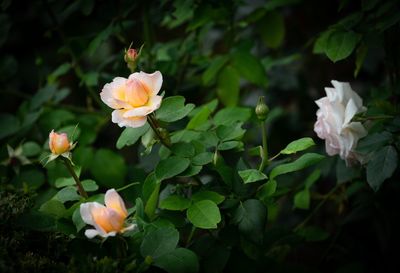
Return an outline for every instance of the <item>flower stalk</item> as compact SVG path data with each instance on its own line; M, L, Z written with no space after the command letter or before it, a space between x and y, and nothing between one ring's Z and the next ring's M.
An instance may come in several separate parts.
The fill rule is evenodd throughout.
M82 184L80 180L76 174L73 168L70 160L64 157L61 157L64 162L65 165L71 175L75 181L76 184L80 195L84 198L87 199L88 197L88 195L84 189Z
M260 96L259 100L255 109L255 112L260 122L260 124L262 135L262 141L261 158L262 160L259 167L259 171L263 171L265 167L269 164L268 155L267 135L266 130L265 121L267 117L269 112L269 107L265 104L265 100L264 96Z
M267 136L265 124L265 121L260 121L261 130L262 134L262 145L261 158L262 160L259 167L259 171L263 171L265 167L269 164L268 155Z
M160 127L154 113L152 113L148 115L148 120L149 124L159 140L165 147L170 148L171 146L171 144L169 138L168 131L163 128Z

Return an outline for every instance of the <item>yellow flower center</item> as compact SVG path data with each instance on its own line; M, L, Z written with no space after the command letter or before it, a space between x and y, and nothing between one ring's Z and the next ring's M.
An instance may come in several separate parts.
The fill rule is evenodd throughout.
M129 79L126 85L125 96L125 100L133 107L138 107L143 106L148 102L149 98L149 92L147 86L140 81L136 79Z
M118 214L116 214L111 220L110 213L107 208L99 208L94 210L93 209L92 214L93 218L97 225L98 225L107 233L113 231L119 232L123 227L124 221L125 219Z

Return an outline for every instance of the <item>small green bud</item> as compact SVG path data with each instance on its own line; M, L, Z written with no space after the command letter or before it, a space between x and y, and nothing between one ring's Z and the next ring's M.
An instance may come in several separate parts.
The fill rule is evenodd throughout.
M140 56L142 49L144 45L143 44L139 50L137 50L130 47L129 46L128 50L125 50L124 57L125 62L127 63L127 67L131 70L132 73L135 72L138 60Z
M265 100L264 96L261 96L259 99L259 100L255 109L255 113L256 113L258 119L262 121L263 121L267 118L269 111L269 107L265 104Z
M145 262L144 260L145 264L150 265L153 263L153 260L151 256L146 256L145 258Z

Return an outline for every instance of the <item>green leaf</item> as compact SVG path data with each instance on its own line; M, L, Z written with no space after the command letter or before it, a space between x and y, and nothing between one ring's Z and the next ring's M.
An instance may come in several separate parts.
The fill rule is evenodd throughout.
M305 189L297 193L296 194L294 197L294 205L296 208L303 209L309 209L310 203L310 193L308 189Z
M282 154L291 154L308 149L308 148L314 146L315 144L313 140L313 139L306 137L294 141L288 144L287 147L280 152Z
M313 51L314 54L320 54L325 53L325 50L327 46L327 42L330 35L331 35L332 31L331 29L330 29L326 31L322 33L321 33L317 39L314 44Z
M157 180L154 172L151 172L146 178L143 184L142 191L142 195L145 201L146 201L149 199L155 188L157 183L160 183Z
M237 122L244 122L250 119L251 115L251 110L250 108L238 107L228 107L221 110L215 115L214 120L215 125L224 125L228 126L233 124Z
M191 197L194 202L196 202L204 200L208 200L212 201L217 205L221 203L225 200L225 197L216 192L212 191L201 190L192 195L192 197Z
M329 238L329 236L330 236L328 232L318 227L314 226L307 226L298 230L296 233L303 237L304 237L305 240L309 242L318 242L323 241Z
M157 180L161 181L166 179L171 178L181 173L186 170L189 166L190 165L190 161L189 159L176 156L172 156L170 157L165 159L161 161L160 161L155 170L155 173Z
M224 142L218 145L218 150L228 150L236 148L240 146L241 144L241 142L239 141L226 141L228 142Z
M348 57L354 50L361 37L360 35L351 31L333 31L327 40L325 51L325 53L331 61L336 62L344 59Z
M71 68L72 67L70 63L63 63L47 77L47 81L50 83L55 83L57 79L61 76L66 74Z
M144 237L140 247L140 252L143 257L151 256L154 260L162 256L172 252L176 247L178 243L179 239L179 232L175 228L169 227L164 227L153 230L150 230Z
M362 154L367 154L376 150L380 149L386 145L392 140L393 136L392 134L386 131L385 131L383 132L382 132L370 134L363 138L359 141L356 148L357 152L364 153Z
M285 28L284 19L282 15L278 12L274 11L269 12L265 13L264 17L260 20L257 26L257 29L263 41L267 47L274 48L278 48L282 44L285 34Z
M42 148L35 142L30 141L25 143L22 146L22 151L24 156L30 157L39 155L42 150Z
M229 57L227 56L218 56L213 58L211 63L205 71L202 76L202 80L204 85L209 85L212 81L217 75L224 65L229 61Z
M242 123L238 123L230 126L221 125L219 126L218 127L216 131L218 138L222 141L227 141L235 139L239 139L242 138L246 131L241 127L242 125Z
M55 182L55 187L58 188L62 188L62 187L75 185L75 180L71 177L62 177L58 178Z
M95 38L91 41L86 49L88 53L89 56L92 56L97 50L103 42L109 38L109 36L113 34L114 27L112 22L105 28L97 34Z
M239 226L239 231L254 242L259 243L262 239L266 221L267 217L267 209L262 203L262 202L256 199L249 199L239 205L239 206L235 212L233 220Z
M171 122L179 120L183 118L189 114L193 109L194 108L194 104L190 104L184 105L185 99L184 97L180 96L171 96L173 97L168 97L163 99L161 106L157 111L156 113L157 119L163 121L167 122Z
M269 178L263 173L255 169L249 169L247 170L239 171L238 173L243 180L245 184L254 182L267 179Z
M249 52L240 51L236 51L233 55L233 65L240 75L247 80L252 83L265 87L267 86L267 77L263 66L259 58L257 58Z
M77 192L77 188L74 186L69 186L62 188L55 196L54 198L59 201L63 203L67 202L68 201L75 201L80 199L80 197Z
M127 172L127 166L122 156L113 152L113 151L106 149L98 149L95 154L93 160L90 165L90 170L93 175L98 183L103 186L109 188L118 188L124 185L125 176Z
M369 162L367 166L367 181L370 186L374 191L378 191L384 181L392 176L397 167L398 157L396 149L392 146L386 146L379 151L374 154Z
M182 248L177 248L171 252L164 255L154 260L154 265L165 270L170 273L193 273L198 272L199 268L199 264L198 259L195 253L188 249Z
M83 220L80 213L80 207L78 206L74 211L72 216L72 220L76 228L77 232L79 232L86 224Z
M203 109L194 116L193 116L189 122L186 127L188 129L198 129L196 128L204 124L208 119L211 113L211 111L208 107L204 107Z
M172 195L168 197L160 202L160 206L159 206L161 209L172 210L182 211L186 209L190 206L191 203L189 199L183 197L178 195Z
M192 204L187 211L187 216L189 221L196 227L204 229L213 229L217 228L217 224L221 221L221 217L219 209L215 203L209 200L202 200Z
M299 158L295 161L290 163L279 165L272 170L270 174L270 179L272 180L276 177L280 175L288 173L297 171L305 168L317 163L323 159L324 157L323 155L312 153L306 153Z
M54 199L51 199L43 204L40 208L39 211L56 218L60 218L64 216L66 212L66 210L62 202L59 201Z
M190 177L198 174L202 170L202 166L199 166L190 164L189 166L183 173L179 174L179 177Z
M277 186L277 182L274 180L269 180L268 182L263 185L260 189L258 193L259 198L262 200L267 200L267 199L275 194Z
M204 152L199 154L198 154L192 158L192 164L197 165L198 165L202 166L212 162L213 157L213 153L209 152Z
M354 72L354 76L355 78L357 77L362 66L367 55L368 49L369 48L365 45L363 44L359 46L356 52L356 56L355 65L356 67Z
M10 114L0 114L0 139L2 139L11 135L17 132L19 132L18 131L20 127L20 123L17 117L14 116Z
M99 188L97 184L94 180L89 179L81 181L82 185L85 190L85 191L90 192L92 192L98 190L98 188Z
M190 143L180 142L172 145L171 150L175 155L182 157L193 157L195 154L195 149L193 145Z
M157 207L159 196L160 187L161 183L156 183L156 184L150 196L147 201L145 206L144 211L149 218L149 219L153 219L155 215L155 212Z
M239 94L240 88L239 81L240 79L236 69L229 65L222 70L218 77L217 90L217 94L221 102L226 106L234 106L238 104L239 98Z
M320 178L321 172L319 169L317 169L313 171L306 179L305 183L305 187L306 189L310 189L313 184Z
M116 146L119 150L125 146L129 146L134 144L138 141L140 137L146 133L149 129L150 127L148 123L146 123L146 124L140 127L134 128L125 128L123 132L121 134L117 141Z

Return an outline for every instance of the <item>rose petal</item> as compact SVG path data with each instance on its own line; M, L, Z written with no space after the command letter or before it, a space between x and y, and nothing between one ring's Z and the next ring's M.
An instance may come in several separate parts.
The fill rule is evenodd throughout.
M123 89L127 79L120 77L115 77L111 83L109 83L105 84L100 94L101 100L110 107L114 109L119 109L127 107L131 107L125 101L125 95L122 89Z
M99 233L100 234L105 234L106 232L95 220L93 214L95 211L102 210L106 209L106 207L96 202L87 202L89 203L84 203L80 205L80 213L83 221L87 224L94 226Z
M148 74L144 72L136 72L130 75L128 79L134 78L140 81L146 85L149 89L151 96L153 96L157 95L161 88L163 80L162 75L159 70L151 74Z
M116 189L111 189L107 191L105 195L105 203L107 208L110 208L114 210L124 218L126 218L128 214L124 202L120 196L115 190Z
M143 126L146 122L147 121L147 117L145 116L139 116L126 118L123 116L124 114L127 110L114 110L112 113L112 122L116 123L121 127L130 127L135 128Z
M134 108L125 112L123 115L124 118L132 117L145 116L153 112L159 108L161 104L162 98L161 96L155 96L151 98L146 106Z
M94 238L96 236L101 234L95 229L88 229L86 230L85 231L85 236L89 238L90 239Z

